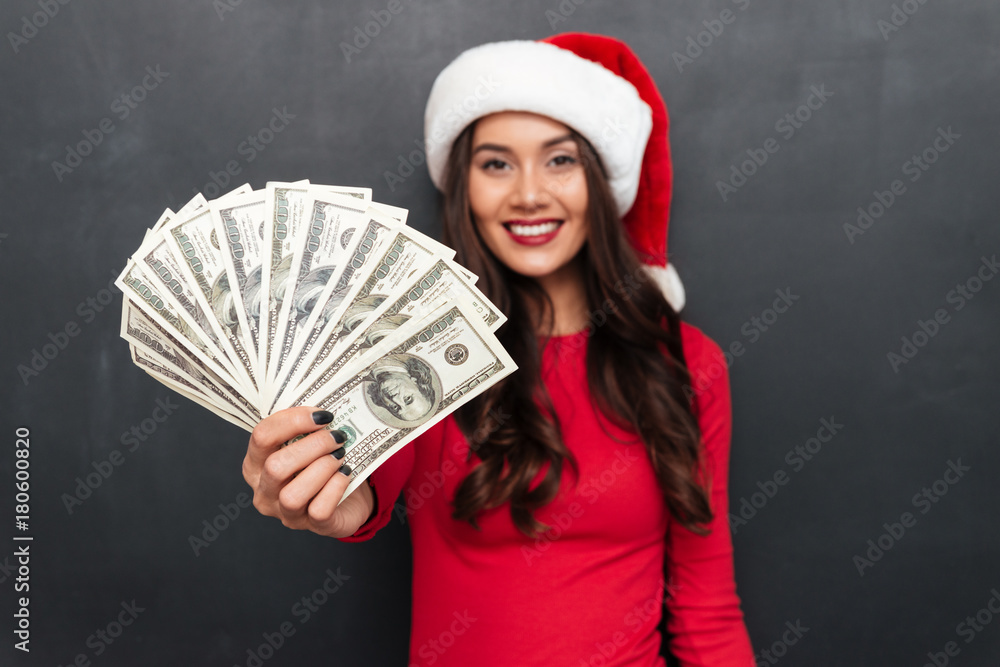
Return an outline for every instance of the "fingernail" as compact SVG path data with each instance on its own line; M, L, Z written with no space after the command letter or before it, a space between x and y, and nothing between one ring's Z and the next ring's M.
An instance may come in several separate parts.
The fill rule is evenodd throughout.
M339 472L349 477L351 476L352 470L349 465L345 464L340 467Z
M346 442L347 436L343 431L339 430L331 430L330 432L332 436L338 444L342 444Z
M346 447L341 447L333 452L332 453L333 457L338 460L342 459L346 453Z
M334 417L332 413L324 410L312 412L312 418L315 424L319 425L323 425L328 424L332 422Z

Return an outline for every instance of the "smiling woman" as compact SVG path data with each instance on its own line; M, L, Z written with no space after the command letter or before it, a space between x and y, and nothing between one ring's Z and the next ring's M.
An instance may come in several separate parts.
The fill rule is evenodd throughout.
M426 109L427 165L444 198L444 242L456 250L456 260L480 277L479 288L509 319L496 334L520 370L487 389L391 458L338 506L348 482L327 455L339 445L324 434L313 434L263 459L284 440L328 422L326 413L299 406L263 420L251 440L244 475L256 481L255 505L289 525L350 541L367 540L388 523L400 491L421 502L408 510L414 555L410 664L465 665L663 665L661 621L665 620L669 650L685 667L754 664L735 588L727 494L730 424L729 384L725 371L695 394L691 375L726 366L719 346L679 317L684 291L667 261L666 236L671 177L666 108L649 74L627 46L611 38L571 33L540 42L515 41L482 45L463 53L436 78ZM368 381L368 397L386 420L419 420L441 395L433 381L402 359L389 359ZM454 345L448 363L462 364L469 352ZM429 495L419 484L429 479L441 481ZM476 94L484 79L494 84L488 96Z
M477 230L486 246L502 263L517 273L545 282L555 279L562 273L580 271L579 263L572 262L588 238L587 206L588 202L587 185L578 144L570 130L563 124L543 116L521 112L504 112L491 115L476 122L472 137L472 163L469 172L469 203Z

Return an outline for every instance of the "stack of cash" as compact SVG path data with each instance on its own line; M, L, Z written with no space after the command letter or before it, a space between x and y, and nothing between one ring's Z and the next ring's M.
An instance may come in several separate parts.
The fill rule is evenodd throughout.
M166 210L116 280L124 295L121 335L129 342L133 362L160 382L248 432L266 415L291 406L308 405L334 413L331 427L347 434L345 463L353 470L348 495L386 459L446 416L517 368L493 333L506 319L474 285L478 278L453 261L454 251L406 225L407 210L371 202L371 189L274 182L257 191L246 185L212 201L198 195L176 213Z

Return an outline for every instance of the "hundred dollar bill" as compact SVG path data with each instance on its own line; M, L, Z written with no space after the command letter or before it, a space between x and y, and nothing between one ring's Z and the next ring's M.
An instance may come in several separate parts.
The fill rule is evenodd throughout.
M200 208L207 206L208 204L207 200L202 193L198 193L181 208L177 212L178 216L185 217L191 214ZM154 226L153 231L157 231L163 225L159 224Z
M266 255L262 264L262 300L266 300L266 315L259 321L258 368L267 385L273 373L271 366L270 353L274 346L274 339L277 334L277 320L282 308L285 287L291 268L294 241L304 220L304 201L308 186L308 181L291 183L269 182L265 189L265 218L263 235Z
M292 354L297 357L307 342L311 345L336 313L346 294L347 285L353 285L353 275L359 268L345 264L342 272L336 274L320 295L317 303L323 307L315 307L306 322L304 329L309 334L302 340L297 340ZM368 202L355 209L365 227L365 234L354 234L347 245L347 257L357 260L356 252L362 244L371 239L370 233L374 228L371 224L372 214L377 213L377 222L388 229L405 226L408 210L377 203ZM450 250L441 246L446 253Z
M254 424L261 420L258 410L222 377L218 376L190 354L185 346L147 316L139 307L126 297L123 303L121 337L136 345L141 351L154 358L162 365L180 373L202 389L205 396L219 408L242 419L245 423Z
M299 241L294 249L290 276L278 322L278 335L274 338L277 354L274 379L280 378L287 361L292 359L297 340L303 339L303 331L328 283L342 272L343 264L359 241L357 230L365 221L363 213L350 197L329 194L309 197L305 201L305 219Z
M258 385L255 370L256 362L244 346L238 313L243 307L239 294L231 288L225 265L222 260L222 242L215 230L210 208L199 210L193 217L168 224L163 230L165 253L183 261L181 270L197 304L204 313L211 313L210 324L214 329L223 349L243 376L250 380L243 393L255 400Z
M478 313L471 312L461 303L444 305L422 320L412 320L360 358L338 382L312 387L307 403L334 413L331 429L338 429L347 434L345 462L350 466L352 479L345 493L345 498L389 457L441 419L516 369L514 362L482 321Z
M263 239L265 212L265 192L256 191L234 199L229 199L223 204L212 203L210 207L215 233L220 240L222 261L231 287L238 295L243 308L236 308L236 314L243 337L244 349L249 353L252 364L256 367L259 362L259 324L261 312L262 294L261 287L264 253ZM262 377L258 370L258 379Z
M130 344L130 352L134 363L155 379L178 393L211 411L218 416L235 425L248 431L252 432L253 426L234 416L220 409L209 401L201 389L178 373L160 364L157 360L138 348L134 344Z
M330 349L329 357L318 355L310 365L304 380L295 384L275 404L274 408L279 409L301 403L303 396L297 395L299 386L321 386L330 383L342 369L385 337L413 318L419 319L434 311L441 304L463 300L468 312L476 312L492 333L507 320L489 301L456 270L457 264L440 257L435 263L401 290L393 291L400 297L392 299L382 295L372 295L352 301L340 322L341 326L327 341L339 340L323 349Z
M272 366L279 369L268 384L269 392L262 397L265 408L273 404L275 398L284 390L304 359L306 353L329 322L334 321L346 296L355 284L357 275L385 238L389 230L404 224L406 211L392 207L382 207L375 209L365 203L362 217L351 221L364 223L363 227L355 227L353 231L341 236L346 239L346 256L337 271L328 277L318 296L310 305L312 311L298 338L292 337L288 346L273 352ZM329 214L336 215L337 209L349 203L342 200L331 201L332 197L320 194L309 201L314 216L326 216L329 208L335 209ZM378 219L371 218L369 212L376 214Z
M374 240L372 252L364 259L355 258L348 264L326 301L336 300L336 307L330 309L332 313L323 329L312 329L301 347L294 351L293 366L277 386L276 399L289 387L313 373L319 365L318 359L330 358L342 337L343 329L339 324L348 309L354 304L366 304L379 297L383 300L395 290L407 286L407 281L419 276L440 257L451 259L455 252L412 228L391 226L391 219L372 209L368 214L369 222L365 234Z
M332 291L344 269L342 260L353 256L361 238L355 233L360 225L365 222L368 209L375 206L385 215L386 224L399 225L405 224L407 210L385 205L374 205L369 201L345 195L321 186L312 186L307 189L304 205L305 220L301 225L301 238L294 243L288 284L277 321L277 335L272 335L272 344L277 345L269 354L278 355L270 360L270 386L281 385L280 378L290 373L284 365L286 360L297 358L309 331L322 328L330 318L339 302L338 295ZM265 396L265 404L271 396Z
M268 385L276 372L271 358L279 332L278 321L283 309L285 290L290 278L295 247L306 217L306 199L311 193L334 192L370 202L371 192L369 188L336 187L328 186L310 186L308 181L287 182L268 182L265 189L265 217L263 235L266 256L262 264L262 300L266 297L266 317L262 317L259 323L258 369Z
M131 259L115 283L122 291L126 298L139 306L148 317L177 339L186 341L189 350L209 368L218 375L232 377L234 372L232 363L214 343L206 322L202 326L191 322L182 315L182 309L172 297L173 292L182 292L184 288L165 265L159 268L164 272L155 279L150 278L135 259Z

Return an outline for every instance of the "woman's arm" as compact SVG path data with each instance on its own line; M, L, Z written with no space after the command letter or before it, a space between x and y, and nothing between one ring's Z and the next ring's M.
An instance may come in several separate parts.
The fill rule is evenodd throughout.
M731 534L728 522L728 473L731 430L731 410L728 368L720 347L696 328L684 323L682 333L686 360L693 379L698 420L705 449L706 472L711 484L711 504L714 516L708 536L700 536L672 521L668 531L666 552L668 629L671 651L684 667L725 665L735 667L752 667L754 660L735 585ZM695 382L695 378L704 378L704 382Z

